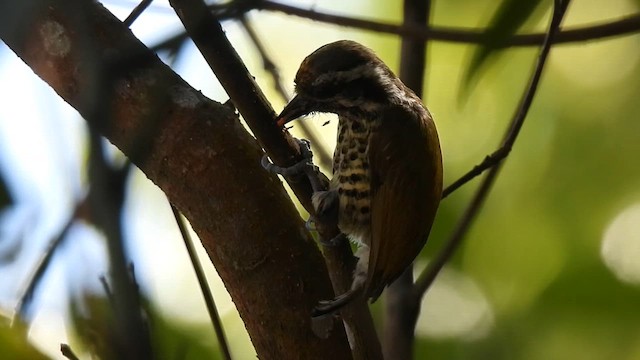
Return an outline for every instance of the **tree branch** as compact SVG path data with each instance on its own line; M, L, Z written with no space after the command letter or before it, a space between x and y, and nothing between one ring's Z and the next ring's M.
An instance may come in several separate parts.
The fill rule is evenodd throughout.
M206 305L207 310L216 335L220 349L221 355L224 360L230 360L232 359L227 339L225 334L223 325L220 317L207 279L193 244L193 241L187 229L186 221L175 207L171 204L171 209L182 238L193 268Z
M132 11L123 22L126 26L130 27L137 19L148 7L152 2L154 0L142 0Z
M25 319L27 311L40 284L47 270L56 251L66 238L71 227L74 223L78 212L81 207L86 205L86 198L77 204L73 214L70 217L55 238L51 240L42 254L35 268L19 298L18 302L15 308L15 313L12 326L22 323L18 319Z
M126 249L124 236L122 230L122 209L124 204L126 191L126 182L132 166L127 162L120 168L113 168L105 157L102 137L96 132L93 123L89 123L89 138L90 142L89 151L88 174L90 189L87 198L90 222L96 226L104 235L109 262L109 279L111 279L112 290L109 294L112 300L111 305L112 315L114 320L109 329L106 337L110 339L108 346L96 346L96 350L99 356L104 358L147 359L154 357L149 327L147 323L139 290ZM107 122L108 118L102 118L97 123ZM104 112L102 116L106 116L109 112Z
M414 288L415 300L418 303L435 279L437 275L459 247L488 194L503 162L497 162L490 170L484 179L453 233L439 254L418 277ZM516 140L530 107L539 84L540 79L553 42L554 37L558 34L560 25L570 1L566 0L556 0L548 32L540 52L532 75L529 83L518 106L503 140L501 148L508 154Z
M464 43L475 43L479 44L488 42L482 31L467 29L440 27L428 27L413 25L396 25L374 21L318 12L314 10L304 9L294 6L282 4L269 0L250 2L255 9L281 12L291 15L322 22L377 32L393 34L416 39ZM640 31L640 13L613 22L565 30L557 34L553 41L557 44L593 40L633 33ZM536 46L542 44L546 36L545 32L516 35L502 45L505 47L516 46Z
M116 18L97 2L76 1L71 9L68 0L45 0L37 2L0 2L0 38L67 102L75 108L97 129L124 152L147 176L165 192L172 203L189 219L231 295L261 358L285 358L293 355L299 358L349 358L345 334L334 331L328 339L318 339L311 331L309 314L318 299L330 297L332 293L322 258L278 179L260 168L261 149L243 127L232 110L208 99L192 88L157 58ZM106 104L106 124L96 117L96 102ZM282 158L293 157L283 152Z
M284 86L278 69L276 65L269 55L258 35L254 30L252 24L243 16L240 21L259 54L263 64L263 68L272 78L276 92L277 92L285 103L291 99ZM320 140L310 128L307 122L298 122L297 125L301 130L303 135L307 139L315 146L314 151L314 156L319 163L326 168L332 167L332 159L327 150L320 146Z
M413 264L406 269L402 275L385 290L384 337L384 350L386 359L412 359L415 339L415 325L421 307L413 301L412 291L413 287ZM402 37L399 75L401 80L421 98L423 98L423 85L427 63L426 58L427 42L413 37ZM430 1L420 0L404 0L403 11L403 26L427 27L431 6Z
M66 358L70 360L79 360L79 358L75 354L71 348L68 344L60 344L60 351L62 355Z
M213 71L263 148L267 151L272 160L279 165L291 165L300 160L296 158L296 143L287 132L283 132L275 125L275 113L224 34L220 24L207 9L205 4L200 0L171 0L170 4L176 11L192 39ZM380 357L380 347L371 316L365 302L349 307L343 314L343 319L348 324L353 336L352 346L355 358L365 358L374 359ZM352 277L352 270L344 266L350 263L344 259L353 257L350 248L345 244L344 246L325 249L324 253L327 266L335 291L343 292L349 289L335 288L347 280L350 285ZM315 212L311 203L312 188L306 175L296 178L287 178L288 183L300 201L310 213ZM341 347L335 347L333 354L340 354ZM308 307L307 322L310 318L312 305ZM332 298L333 296L315 298L316 302L321 299ZM293 217L299 220L299 214ZM272 214L274 210L266 210ZM287 357L293 357L289 353ZM304 235L309 236L307 231Z

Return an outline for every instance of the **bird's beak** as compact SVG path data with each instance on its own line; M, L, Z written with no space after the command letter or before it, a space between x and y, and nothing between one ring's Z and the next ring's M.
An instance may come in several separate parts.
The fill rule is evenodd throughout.
M285 107L282 112L278 115L277 119L277 123L278 127L283 127L287 123L309 113L310 111L310 102L305 98L300 95L296 95Z

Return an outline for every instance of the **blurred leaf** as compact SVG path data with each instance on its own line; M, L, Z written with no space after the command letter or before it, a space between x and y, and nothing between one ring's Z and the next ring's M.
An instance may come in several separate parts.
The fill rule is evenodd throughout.
M221 359L212 330L207 326L205 330L176 323L154 310L153 306L143 301L145 314L149 327L153 349L154 358L160 360L180 359L184 360L207 359ZM74 350L88 350L101 359L115 359L122 358L121 353L122 349L113 314L112 305L109 299L96 295L85 293L81 299L74 300L70 305L74 329L83 344L74 344Z
M154 352L158 360L168 360L179 359L186 360L209 359L215 360L223 358L210 325L203 326L190 326L185 324L181 324L152 310L150 314L151 323L152 341L154 348Z
M27 339L27 330L22 326L10 327L10 320L4 317L0 316L0 349L2 349L2 354L1 358L5 360L34 359L50 359L34 347Z
M504 48L508 40L521 28L524 23L532 17L542 0L504 0L493 17L483 35L485 40L484 44L476 48L470 62L463 81L464 86L468 90L473 80L476 80L482 67L493 54L498 50Z
M93 294L85 294L79 299L75 299L69 304L72 323L75 331L82 342L83 347L73 345L74 350L90 349L90 352L100 358L106 359L115 357L117 353L118 345L111 305L107 299Z

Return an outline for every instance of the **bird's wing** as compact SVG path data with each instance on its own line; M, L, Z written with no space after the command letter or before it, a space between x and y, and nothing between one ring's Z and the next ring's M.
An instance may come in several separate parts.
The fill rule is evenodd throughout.
M379 127L371 134L368 153L370 162L372 195L371 210L371 241L367 280L364 292L375 300L386 286L395 279L411 264L426 242L441 197L442 185L442 166L440 148L435 125L426 109L421 118L409 113L401 107L392 107L386 111Z

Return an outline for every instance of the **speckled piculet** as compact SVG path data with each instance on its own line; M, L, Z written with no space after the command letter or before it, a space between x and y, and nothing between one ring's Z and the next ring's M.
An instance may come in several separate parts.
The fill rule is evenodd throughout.
M335 113L339 119L337 144L333 159L333 176L328 191L314 193L313 201L319 213L338 206L338 228L359 246L356 255L358 259L351 290L329 301L322 301L315 310L314 315L329 314L359 295L373 300L412 263L426 242L441 198L442 184L442 163L438 134L430 113L413 91L404 85L373 51L355 42L345 40L331 43L321 47L303 60L295 79L297 95L288 104L276 120L280 126L301 116L314 112Z

